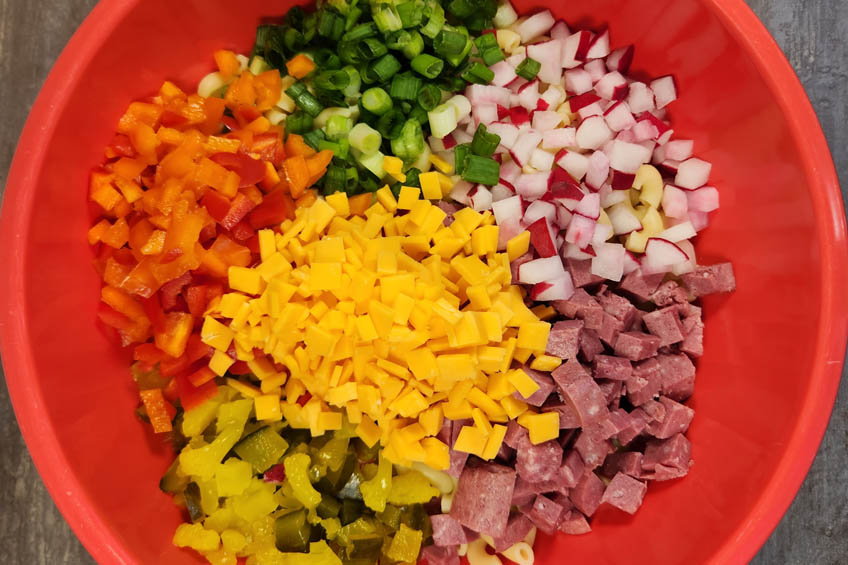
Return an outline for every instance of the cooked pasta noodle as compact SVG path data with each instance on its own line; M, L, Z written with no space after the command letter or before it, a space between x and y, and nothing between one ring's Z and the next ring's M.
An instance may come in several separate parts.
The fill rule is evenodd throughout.
M522 541L517 543L500 553L504 556L518 565L533 565L534 561L534 552L531 546L527 543Z
M468 544L467 552L466 556L470 565L502 565L501 559L496 555L488 553L486 549L486 541L480 538Z

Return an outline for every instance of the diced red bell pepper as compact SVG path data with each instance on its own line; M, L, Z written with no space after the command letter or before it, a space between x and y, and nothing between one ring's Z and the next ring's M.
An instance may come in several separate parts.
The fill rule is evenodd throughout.
M97 315L102 322L108 326L120 330L130 330L135 327L135 322L125 315L117 311L106 304L101 302L98 307Z
M239 376L248 375L252 374L252 370L249 367L246 362L242 361L235 361L228 370L228 372L234 375Z
M193 386L197 387L201 386L207 382L213 380L216 375L207 365L190 374L187 377L189 381Z
M221 121L229 131L235 131L241 128L238 123L233 117L227 116L223 116Z
M199 333L194 333L189 337L185 352L181 357L176 358L170 357L160 363L160 374L163 376L174 376L187 371L196 362L212 354L212 348L202 342Z
M109 147L118 155L124 157L134 158L137 154L129 137L123 134L116 134Z
M190 313L197 318L202 317L208 304L207 297L207 285L196 285L190 286L185 290L185 299Z
M260 254L260 247L258 235L255 235L249 239L245 243L246 247L249 249L252 254L256 255Z
M239 176L240 180L239 188L242 188L259 183L265 176L266 169L263 161L257 160L241 153L233 153L221 152L210 156L211 160L228 169L234 172Z
M143 404L148 417L155 433L172 432L172 421L176 413L175 408L168 402L164 398L162 389L154 389L144 390L139 392Z
M220 223L226 216L230 209L230 200L225 197L218 192L213 190L209 190L204 195L201 202L207 210L209 214L215 221Z
M240 192L233 198L228 212L220 222L221 226L230 231L240 222L256 207L256 203L251 198Z
M278 225L287 219L294 219L295 205L290 195L282 187L278 187L266 195L261 204L251 211L248 217L248 221L253 228L257 230L271 226Z
M268 133L255 136L253 145L250 147L251 152L257 154L262 161L268 161L278 168L280 167L285 157L285 152L283 143L279 136L275 133Z
M242 127L243 127L262 116L262 114L255 106L243 105L239 105L233 113L235 117Z
M160 124L165 127L178 128L187 124L189 120L184 116L171 110L165 109L160 118Z
M142 304L144 311L151 323L152 328L155 333L162 332L165 328L165 314L160 301L160 297L158 292L149 298L143 300Z
M191 273L187 272L181 276L163 285L159 291L160 301L163 310L168 311L174 309L178 303L177 299L185 287L191 283L192 279Z
M302 407L303 406L312 398L311 394L309 392L305 392L298 398L296 402Z
M185 411L189 411L200 405L207 400L216 396L218 388L214 380L209 381L198 387L193 386L186 376L182 375L176 377L179 396L182 406Z
M247 222L240 222L232 228L231 233L236 241L244 242L256 235L256 230L251 227Z
M133 354L133 359L151 366L153 366L169 358L169 356L158 348L152 343L144 343L135 347Z

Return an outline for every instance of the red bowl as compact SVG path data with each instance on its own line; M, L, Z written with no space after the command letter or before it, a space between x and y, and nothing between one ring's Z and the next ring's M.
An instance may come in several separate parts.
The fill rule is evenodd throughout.
M695 465L686 479L651 486L644 505L634 518L607 512L596 517L591 535L540 540L539 563L557 563L566 555L576 563L743 563L752 557L782 516L805 476L826 427L838 385L848 331L846 226L838 183L826 142L802 87L774 41L742 0L571 0L553 9L570 23L596 27L609 22L615 44L636 43L636 69L651 75L675 74L682 96L671 111L678 137L695 139L697 154L714 163L713 181L721 190L723 207L697 244L701 263L729 258L735 264L739 289L731 296L706 299L706 354L700 362L691 433ZM92 254L87 245L87 172L100 161L120 115L131 100L154 92L166 77L189 89L212 67L211 54L217 47L249 51L257 22L284 12L286 2L248 1L103 0L80 28L55 66L26 124L8 181L0 229L0 298L0 336L8 384L20 426L42 478L70 525L97 561L104 563L192 563L193 557L170 546L171 535L182 516L156 485L172 454L133 415L137 400L128 372L127 357L94 328L100 281L91 266Z

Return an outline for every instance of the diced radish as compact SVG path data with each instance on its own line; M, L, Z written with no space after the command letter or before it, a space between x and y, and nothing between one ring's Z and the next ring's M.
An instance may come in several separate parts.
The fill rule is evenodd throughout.
M527 46L527 56L532 58L540 63L540 67L537 77L542 81L546 83L553 84L559 83L562 76L562 67L561 63L564 40L553 39L545 42L532 44Z
M709 213L703 212L693 211L689 211L689 219L692 224L694 229L698 232L702 231L704 228L708 227L709 223Z
M542 143L542 148L547 149L559 149L567 147L574 147L576 144L576 129L571 127L567 128L558 128L543 132Z
M610 185L604 185L598 193L601 197L601 205L605 210L616 204L630 199L629 192L624 190L613 190Z
M692 156L694 148L694 142L691 140L672 140L663 146L664 151L664 155L663 159L660 159L660 162L666 158L680 161L684 161Z
M433 136L429 136L428 140L428 144L433 152L437 153L445 151L453 147L454 146L448 147L446 143L449 139L455 146L455 143L452 136L449 135L444 138L438 138Z
M588 157L575 151L565 151L562 155L558 155L556 160L557 164L570 174L573 178L579 181L583 179L588 171L589 164Z
M613 230L611 226L606 224L598 223L596 225L591 244L593 247L601 245L605 243L609 239L613 236Z
M590 60L605 58L610 54L610 35L608 29L606 29L595 37L587 53L586 58Z
M566 38L563 48L563 52L562 67L568 69L578 67L584 59L593 39L592 32L585 30L581 30Z
M657 139L659 135L659 131L650 120L645 119L637 121L636 125L631 128L632 135L635 142L639 142Z
M520 35L522 44L525 44L547 33L552 28L556 21L549 10L544 10L529 17L517 25L515 31Z
M678 243L694 237L698 234L691 223L688 219L685 221L668 228L659 234L658 237L675 243Z
M598 103L594 103L589 105L582 108L577 112L581 119L582 120L594 116L602 116L604 108Z
M564 20L558 20L551 29L549 33L550 37L554 39L559 39L564 40L572 34L568 26Z
M468 194L468 199L469 197L471 207L476 211L481 212L492 209L493 199L492 194L486 186L482 185L477 185L476 187L471 189Z
M683 219L688 217L688 205L686 193L673 185L665 185L662 198L662 207L665 215L671 218Z
M594 116L586 119L581 123L577 130L576 139L578 146L585 149L597 149L602 146L613 137L612 133L602 116Z
M445 161L453 168L455 168L455 151L451 150L440 152L434 152L436 155Z
M591 76L588 72L581 68L576 68L565 72L565 86L567 91L576 95L580 95L591 91L593 87ZM575 111L572 107L573 113Z
M684 253L690 258L686 261L672 266L672 273L678 276L694 271L697 265L697 261L693 244L687 240L680 240L677 244Z
M584 64L584 69L588 72L592 79L593 84L598 82L607 72L604 61L600 59L596 59L588 62Z
M555 222L560 230L565 230L570 222L572 217L572 213L564 206L556 206L556 217Z
M510 188L503 184L499 184L495 185L491 190L493 200L493 204L499 201L513 196L514 192Z
M528 163L533 150L537 148L542 139L542 134L531 130L520 133L510 150L511 155L518 165L522 167Z
M671 76L665 76L652 81L650 86L654 93L656 102L657 109L661 109L677 99L677 90L674 78Z
M670 177L674 178L676 176L680 162L668 159L657 165L657 167L663 177Z
M646 85L640 82L631 83L627 101L631 109L634 114L639 114L643 112L649 112L655 108L654 95L653 91Z
M457 129L452 134L456 144L470 143L474 137L463 130Z
M506 107L510 106L510 90L499 86L491 85L470 84L466 90L466 96L472 105L483 103L492 103L499 104Z
M488 132L496 134L500 137L500 145L508 150L512 148L518 138L519 132L518 127L512 124L501 122L494 122L487 126Z
M489 67L494 73L494 77L491 82L491 84L501 87L505 86L517 77L514 68L507 61L503 60L496 63Z
M547 192L550 172L540 172L536 173L526 173L521 175L518 179L516 185L516 192L521 196L529 200L534 200L539 198Z
M563 258L568 258L578 260L586 260L591 259L593 255L580 248L575 245L570 243L566 243L562 249L562 254Z
M474 188L473 184L461 180L456 183L449 194L450 198L459 203L468 206L471 204L468 195L470 191Z
M566 274L561 258L557 256L549 257L532 260L522 264L518 268L518 281L524 284L535 284L556 279L562 277Z
M512 123L517 126L521 126L530 123L530 115L528 111L525 107L516 105L509 109L509 116Z
M690 158L680 163L677 172L675 180L675 184L682 188L691 190L699 188L707 184L711 170L712 164L697 158Z
M532 120L532 128L543 133L556 128L562 123L562 116L554 111L537 111L533 113Z
M627 97L629 90L629 86L624 76L616 71L605 74L595 85L595 91L598 95L607 100L621 100Z
M654 151L652 157L652 163L657 165L661 163L665 160L665 146L657 146Z
M608 216L612 225L615 235L625 235L635 231L641 231L642 225L638 218L634 213L632 208L627 201L623 201L614 205L606 210Z
M688 261L689 259L688 255L676 244L667 240L658 238L649 238L647 243L644 257L642 261L642 267L646 274L651 274L671 271L672 266Z
M705 186L685 194L688 201L688 206L690 210L701 212L710 212L719 208L719 193L717 188Z
M538 171L544 172L545 171L549 171L553 168L554 160L554 154L539 148L536 148L532 153L529 161L529 165Z
M540 98L539 89L539 80L533 80L522 87L518 94L519 98L518 103L529 111L530 110L535 110Z
M596 223L594 219L575 213L572 218L567 230L565 238L568 243L572 243L581 249L585 249L590 243L593 236Z
M548 109L555 110L566 98L565 92L559 84L554 85L550 85L540 97L540 102L543 101L548 104Z
M575 291L572 279L569 273L565 273L564 275L553 280L540 282L533 286L530 293L531 300L538 301L553 301L566 300L572 297Z
M611 281L620 281L624 273L625 264L626 250L620 243L603 243L599 245L592 245L596 255L592 258L591 265L591 272L595 275Z
M584 196L576 207L575 212L593 220L598 220L600 213L600 196L596 193L589 193Z
M626 275L640 268L640 263L630 251L627 251L625 254L623 274Z
M572 180L567 181L552 181L549 193L551 199L560 204L570 211L574 211L586 193Z
M521 197L516 195L493 203L492 210L498 225L501 225L512 222L519 224L523 215L523 209L521 201Z
M616 191L626 191L633 187L635 179L635 173L625 173L614 169L611 185L612 189Z
M555 235L547 218L542 217L526 227L531 236L531 244L540 257L552 257L557 256L557 249L555 241Z
M601 151L595 151L589 158L589 167L585 179L585 184L594 190L598 190L608 180L610 169L610 162L606 154Z
M541 200L537 200L530 203L524 212L524 216L522 221L524 225L529 225L535 222L541 218L546 218L552 225L556 220L556 206L554 203Z
M629 46L617 49L611 52L606 61L607 68L611 71L617 71L625 74L629 69L632 63L634 55L634 45L629 45Z
M600 97L596 94L592 92L587 92L582 94L576 95L569 99L569 106L572 113L575 113L584 108L599 101Z
M610 155L610 165L612 169L626 173L635 174L642 165L649 162L651 157L652 151L646 149L640 145L625 142L615 139L612 143L612 149Z
M472 114L476 121L487 125L498 120L498 116L497 105L492 103L483 103L485 104L480 104L473 107Z

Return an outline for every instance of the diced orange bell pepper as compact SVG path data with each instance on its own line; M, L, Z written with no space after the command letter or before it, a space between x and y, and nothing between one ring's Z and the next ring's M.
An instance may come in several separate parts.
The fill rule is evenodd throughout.
M288 157L299 156L310 157L316 154L316 151L303 140L303 137L297 134L289 134L285 143L285 152Z
M119 203L122 198L121 194L115 189L112 183L114 178L112 174L100 171L96 171L91 174L89 187L91 188L89 193L91 200L98 204L106 211L110 211Z
M159 95L160 98L165 105L169 105L179 101L183 101L186 99L186 95L177 85L170 81L165 81L160 88Z
M254 76L250 73L242 73L239 77L230 84L225 97L227 107L234 109L240 106L253 106L256 102L256 98L257 94L254 85Z
M333 156L333 152L330 150L324 150L307 159L307 168L310 175L309 186L313 185L326 173L327 167L332 160Z
M148 417L155 433L162 433L172 431L172 420L176 413L175 408L164 398L162 389L154 389L144 390L139 392L143 404Z
M138 124L144 124L152 128L157 125L163 111L162 107L158 105L140 102L132 102L127 111L119 121L118 128L119 133L128 135L136 128Z
M128 242L130 231L127 222L124 218L120 218L114 222L111 227L104 232L101 237L102 242L114 248L120 248Z
M147 168L147 164L140 160L123 157L114 163L112 164L113 170L116 174L126 179L131 180L136 179Z
M207 158L203 158L198 165L196 170L195 179L200 185L207 185L217 190L229 198L234 197L238 189L240 182L240 178L235 172L231 171Z
M100 242L103 234L111 227L111 223L105 219L101 219L98 223L93 226L90 229L88 233L88 240L90 245L94 245Z
M136 125L136 127L129 132L129 136L132 142L134 147L141 157L148 164L156 164L158 161L156 151L161 142L152 127L142 123Z
M288 74L297 79L303 78L315 70L316 66L312 59L303 54L298 54L288 61L287 61L286 66Z
M184 354L176 358L170 357L160 362L159 367L161 376L168 377L183 374L190 369L201 360L211 356L213 351L211 347L203 343L198 333L193 333L189 338Z
M195 387L199 387L215 378L216 374L208 367L203 367L193 373L189 374L187 378L190 383Z
M166 235L166 232L162 230L154 230L150 235L148 239L140 249L140 252L144 255L158 255L163 252Z
M229 50L219 50L214 52L214 58L219 71L226 80L238 74L241 70L241 65L235 53Z
M257 94L256 105L258 110L263 112L269 110L275 106L281 97L282 89L280 73L276 68L257 75L254 81L254 86Z
M103 302L118 312L124 315L132 321L142 325L150 323L142 305L125 292L117 288L110 286L104 286L101 292L101 298Z
M111 257L106 260L105 268L102 277L106 284L115 287L120 287L123 282L132 270L133 266L131 265L124 265Z
M298 198L310 185L310 175L306 160L303 155L295 155L286 159L283 163L282 174L289 188L290 193L293 198Z
M164 248L165 253L175 249L180 249L185 253L192 253L195 245L198 240L199 234L206 222L206 218L197 212L192 214L188 214L178 222L173 222L167 232Z
M142 362L148 365L152 366L170 357L152 343L145 343L139 345L134 348L133 357L134 360Z
M365 211L372 205L373 199L373 195L370 193L363 193L349 198L349 203L351 214L356 215L364 215Z
M144 298L150 297L161 285L153 275L152 265L156 262L153 257L147 257L136 265L121 285L121 289L131 294L134 294Z
M154 231L152 224L145 218L139 220L131 227L128 242L131 249L136 250L141 250L144 245L146 245Z
M193 320L191 314L180 312L171 312L166 314L164 331L154 333L154 338L156 346L166 353L174 357L180 357L185 351L191 331L193 327Z
M211 97L204 99L204 104L205 120L199 125L200 131L206 135L215 134L221 130L222 119L226 108L226 101L220 98Z
M98 307L97 316L106 325L119 330L130 330L136 326L136 323L125 315L117 311L111 307L101 302Z
M235 242L225 234L220 234L209 250L213 252L229 266L236 266L245 267L249 265L251 261L250 251L245 247Z
M310 207L317 199L317 195L315 190L306 190L303 195L300 196L295 203L297 207Z

